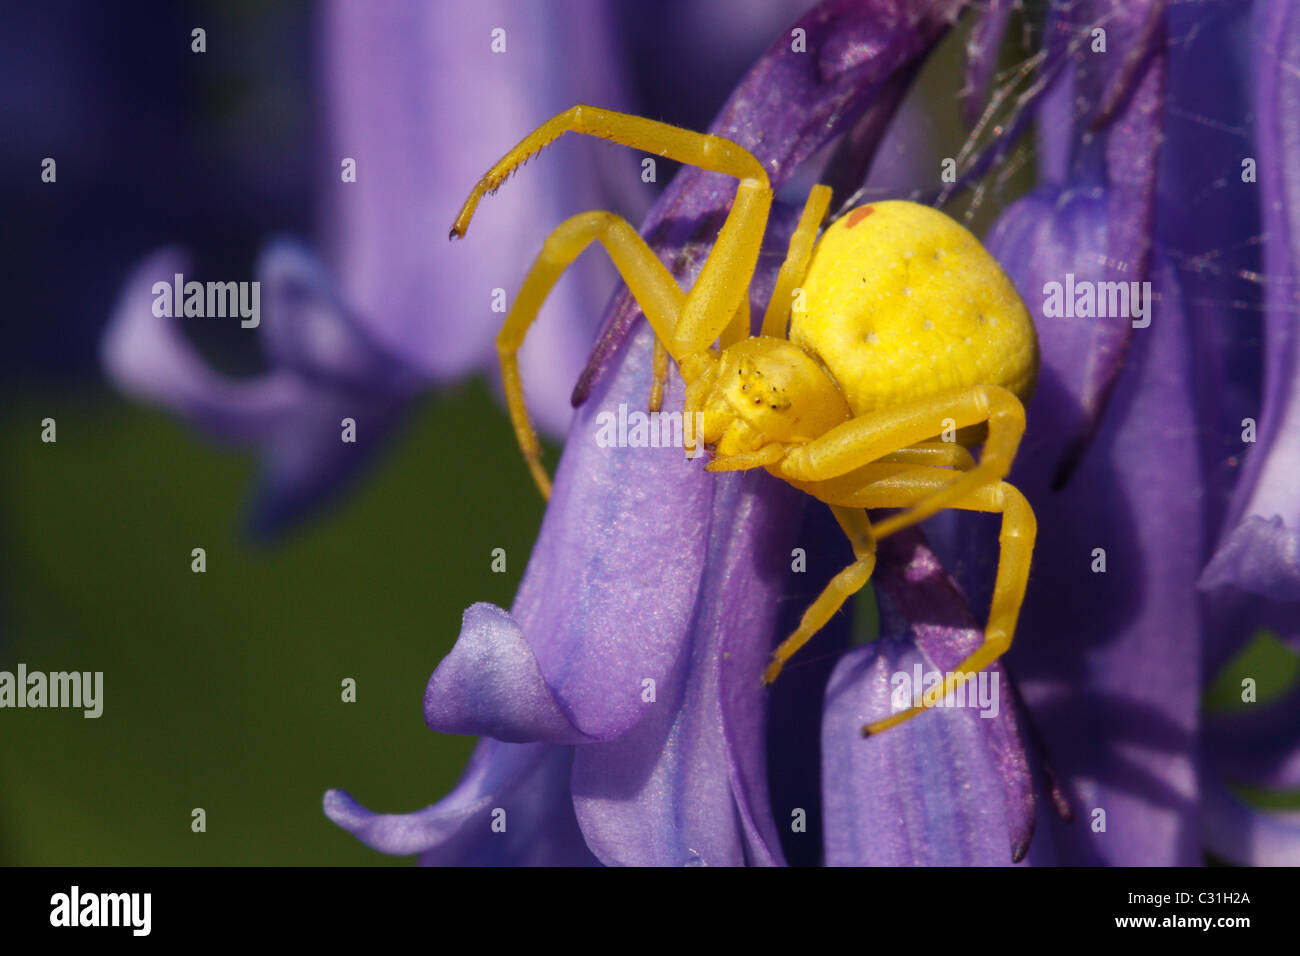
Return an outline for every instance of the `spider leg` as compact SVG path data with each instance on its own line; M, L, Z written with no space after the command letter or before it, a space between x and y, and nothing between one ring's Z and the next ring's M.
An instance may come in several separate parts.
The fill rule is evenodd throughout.
M920 441L930 445L929 439L943 432L947 419L958 429L987 422L988 435L979 464L928 497L918 501L908 510L874 526L878 539L919 522L961 500L979 487L996 484L1009 472L1025 428L1024 408L1012 392L997 386L981 385L911 401L907 404L858 416L801 447L792 449L775 470L784 479L795 484L835 478Z
M796 630L776 648L763 677L763 683L769 685L775 681L785 662L807 643L849 599L865 585L874 569L876 557L875 538L865 512L858 508L833 506L832 511L847 536L854 551L855 561L839 572L805 611Z
M786 338L793 293L805 276L819 229L831 201L832 191L829 187L818 184L813 186L790 241L787 255L781 266L764 315L760 334L767 337Z
M821 482L806 483L792 482L799 489L829 503L855 548L855 556L863 560L862 542L869 541L873 568L875 541L878 537L861 509L881 506L873 503L876 499L863 493L900 475L908 475L916 471L934 472L939 483L952 482L958 472L944 469L947 465L961 472L975 465L969 453L959 445L943 442L922 442L883 457L879 460L836 478ZM777 648L763 680L767 685L774 681L784 663L816 633L847 598L860 589L870 575L870 567L861 583L842 593L837 602L830 606L832 589L852 584L855 579L857 561L832 581L805 614L798 629ZM711 462L708 470L724 470L753 467L767 464L765 452L779 453L783 446L769 445L750 456L736 456Z
M600 241L660 340L670 337L686 296L672 275L629 222L609 212L593 211L567 219L551 233L530 269L498 335L496 344L501 366L507 405L522 453L543 497L549 498L551 482L541 462L541 448L527 411L520 378L517 355L527 332L554 283L591 242Z
M580 104L553 117L513 148L475 185L452 226L452 237L464 236L481 196L498 189L511 172L536 152L565 133L574 132L596 136L684 163L739 178L740 182L726 220L694 286L690 290L671 336L661 336L670 354L680 362L683 355L704 352L721 335L745 297L756 263L773 195L765 168L746 149L727 139L680 128L652 120ZM690 363L690 373L698 373L699 363Z
M1025 593L1036 533L1036 517L1022 493L1009 483L1001 482L980 486L949 505L954 508L1002 514L1000 556L983 643L945 677L944 684L925 694L921 704L864 726L863 735L878 733L907 720L938 703L1000 657L1010 647ZM855 490L840 480L798 486L837 507L870 508L906 508L933 497L954 486L953 471L924 467L904 468L888 465L867 465L854 474L864 482Z
M731 319L719 337L719 346L723 349L734 343L750 337L751 331L750 305L747 296L743 296L741 301Z
M893 463L957 469L963 471L969 471L976 466L975 460L967 448L954 442L935 441L919 442L877 459L882 463Z
M906 466L925 466L937 468L952 468L962 472L975 468L975 462L969 451L960 445L944 442L922 442L882 457L867 468L894 466L894 470L901 471ZM777 464L785 455L790 446L774 442L765 445L755 452L716 457L706 465L706 470L713 472L744 470ZM826 482L828 486L856 489L865 481L860 469ZM882 472L870 471L872 477ZM791 482L803 488L803 483Z
M661 411L668 370L668 352L661 339L656 337L653 348L652 379L651 391L647 410L653 413Z
M650 412L661 411L668 370L668 352L662 341L656 338L653 358L651 391L648 406ZM749 304L746 296L742 301L731 321L724 330L719 339L720 348L724 348L735 342L748 337L750 333L750 321Z
M716 457L706 465L706 470L712 472L720 472L744 470L776 464L786 452L786 446L779 443L770 443L763 446L756 451Z

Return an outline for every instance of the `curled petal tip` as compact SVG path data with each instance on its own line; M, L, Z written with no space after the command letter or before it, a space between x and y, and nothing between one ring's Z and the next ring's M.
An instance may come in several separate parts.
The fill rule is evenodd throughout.
M1013 863L1018 863L1022 862L1028 852L1033 831L1013 841L1011 853L1011 858Z

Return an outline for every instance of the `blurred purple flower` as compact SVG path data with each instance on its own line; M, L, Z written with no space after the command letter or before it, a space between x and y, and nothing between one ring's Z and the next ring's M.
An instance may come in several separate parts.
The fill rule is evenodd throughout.
M562 160L533 172L476 223L476 234L492 256L446 243L446 224L489 157L505 151L525 129L577 101L621 104L621 81L610 51L612 32L605 7L573 1L546 8L487 0L452 10L428 3L337 1L324 10L322 72L326 89L328 142L320 154L322 229L331 269L315 262L309 252L276 241L264 251L254 278L265 284L260 340L269 369L253 379L235 379L212 369L182 333L182 321L153 316L151 285L184 270L178 252L159 252L141 264L126 285L102 344L103 363L112 380L127 393L169 409L211 436L253 451L262 462L253 526L261 533L273 533L297 522L358 469L416 394L433 385L494 366L493 339L500 317L491 311L493 289L510 287L517 265L535 253L553 223L578 210L603 205L609 194L590 151L562 151ZM540 325L521 361L540 424L551 433L562 433L570 417L569 389L592 340L590 317L608 285L601 274L584 267L576 280L561 284ZM356 420L356 443L340 441L345 416ZM506 54L492 52L492 30L505 30ZM345 157L356 162L356 182L341 179ZM568 68L552 68L557 55Z

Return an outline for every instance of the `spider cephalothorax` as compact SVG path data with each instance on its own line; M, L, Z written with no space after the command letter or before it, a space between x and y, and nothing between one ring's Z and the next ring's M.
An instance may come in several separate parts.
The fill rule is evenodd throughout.
M713 452L710 471L762 468L829 505L855 550L855 561L837 575L806 611L798 628L776 650L764 678L769 684L789 658L868 580L874 567L876 540L948 508L1002 513L1001 553L984 643L918 705L862 728L866 734L886 729L935 704L1008 649L1024 594L1035 533L1034 516L1023 496L1005 481L1025 426L1023 404L1033 390L1038 367L1037 340L1031 320L1012 284L974 236L947 216L927 206L895 201L860 206L817 235L830 201L830 189L813 186L756 336L750 334L748 293L773 196L765 170L749 152L729 140L607 110L579 105L553 118L515 147L476 185L451 230L463 237L479 199L536 151L568 131L591 134L740 179L730 213L693 287L685 292L631 225L609 212L574 215L551 234L529 273L497 339L507 399L521 449L544 497L551 488L523 399L516 354L554 281L592 241L602 242L657 335L652 405L657 405L670 355L686 383L686 411L702 414L702 440ZM873 525L865 512L883 508L904 510ZM965 447L978 442L985 446L978 464Z
M699 362L697 376L688 380L686 410L702 412L702 439L720 458L756 453L769 444L789 445L806 443L853 416L836 383L808 353L784 339L751 337L726 347L716 360Z

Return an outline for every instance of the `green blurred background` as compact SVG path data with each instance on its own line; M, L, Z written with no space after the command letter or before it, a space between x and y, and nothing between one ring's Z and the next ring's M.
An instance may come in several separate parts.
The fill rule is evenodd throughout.
M484 387L473 383L422 403L377 465L341 503L281 546L259 551L242 540L238 520L252 465L210 447L178 423L107 394L27 391L5 405L0 430L6 454L2 474L6 668L21 660L32 670L103 670L105 706L98 720L72 710L6 710L0 742L0 861L21 864L373 864L406 862L374 852L329 822L319 808L325 789L342 787L373 808L396 813L427 806L454 785L473 739L432 733L423 722L421 702L426 680L458 635L461 609L479 599L509 607L541 518L541 501L520 461L507 421ZM57 421L58 443L42 443L40 421L49 416ZM207 573L191 572L191 548L207 549ZM491 551L506 548L507 573L490 573ZM191 832L191 810L205 808L207 832ZM356 679L356 703L342 702L341 681Z

